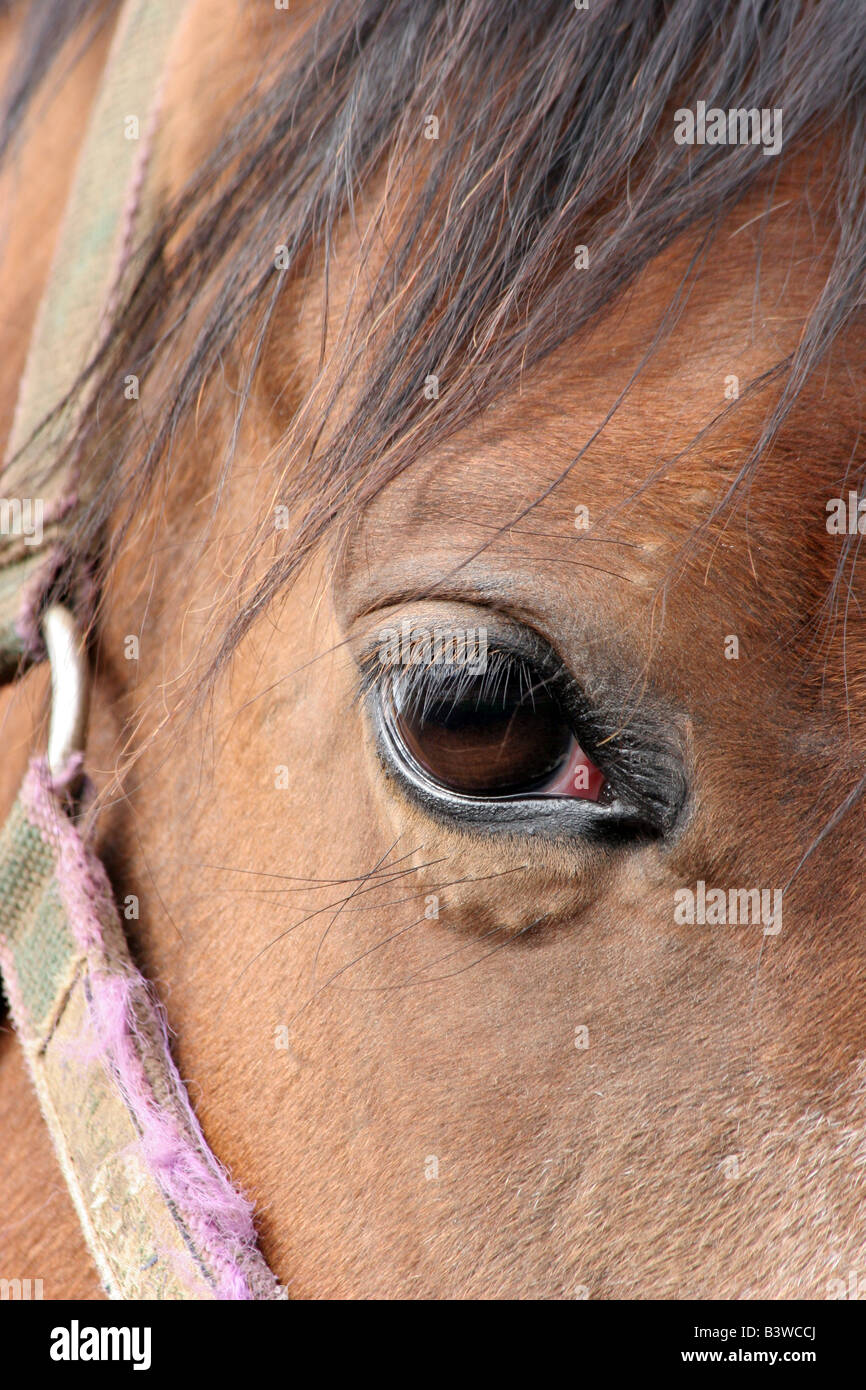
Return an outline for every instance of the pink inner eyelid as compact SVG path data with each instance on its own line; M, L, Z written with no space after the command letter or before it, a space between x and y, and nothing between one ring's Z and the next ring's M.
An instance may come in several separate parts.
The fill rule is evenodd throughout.
M605 777L582 750L575 739L566 761L551 783L546 786L541 794L548 796L556 796L597 801L605 781Z

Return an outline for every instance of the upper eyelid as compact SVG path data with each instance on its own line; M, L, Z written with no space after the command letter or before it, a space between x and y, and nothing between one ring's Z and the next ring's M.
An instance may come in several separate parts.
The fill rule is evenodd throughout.
M540 675L549 680L576 682L576 678L564 660L541 634L526 625L507 621L496 613L487 629L489 653L496 658L509 658L515 662L522 661L528 666L534 665ZM362 697L369 689L371 682L391 669L408 669L398 662L391 668L379 659L382 643L381 633L392 628L380 628L379 632L368 637L356 656L362 680L362 688L356 693ZM473 630L478 624L465 624L438 619L430 620L409 619L412 627L428 631L438 627L456 632Z
M412 695L427 699L452 693L455 701L479 679L479 673L473 673L469 668L447 667L435 664L429 666L382 663L376 648L369 648L358 657L359 675L353 694L355 703L362 703L392 674L401 674L413 686ZM550 661L547 670L539 670L531 659L521 650L502 644L491 649L489 654L492 670L488 679L495 680L497 668L504 674L510 664L513 670L521 670L521 691L531 695L533 690L559 685L573 679L561 661ZM535 679L534 683L524 688L523 673L531 671Z

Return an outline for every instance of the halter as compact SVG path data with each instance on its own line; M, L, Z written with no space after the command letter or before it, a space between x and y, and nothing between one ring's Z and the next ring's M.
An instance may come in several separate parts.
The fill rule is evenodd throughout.
M148 173L168 49L185 7L176 0L128 0L121 12L92 114L28 353L0 486L8 535L0 534L0 683L7 683L47 656L52 675L52 711L47 756L34 756L0 837L0 973L41 1108L87 1242L109 1297L128 1299L285 1298L257 1248L251 1210L208 1147L171 1056L164 1014L132 960L104 867L93 852L82 816L92 789L83 773L90 675L78 616L69 607L48 601L62 574L74 609L85 610L86 581L69 570L63 527L97 483L84 466L74 478L53 467L70 429L69 394L108 331L112 311L136 267L134 248L155 214ZM38 503L42 535L27 534L33 477L47 478ZM124 139L124 124L136 116L140 138Z

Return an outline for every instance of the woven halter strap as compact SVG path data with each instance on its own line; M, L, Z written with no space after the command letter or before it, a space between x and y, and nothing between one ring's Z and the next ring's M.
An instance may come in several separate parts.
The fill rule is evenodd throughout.
M63 547L63 526L97 482L80 463L75 478L53 470L70 427L70 410L63 403L106 334L113 307L135 267L134 249L153 212L147 172L168 48L185 6L177 0L126 0L92 113L30 347L0 486L0 683L9 681L48 652L52 667L52 733L47 757L35 756L0 837L0 972L41 1108L92 1255L108 1296L126 1299L285 1298L258 1250L251 1210L208 1147L170 1054L165 1016L133 962L104 868L84 835L81 801L70 794L81 781L87 678L86 658L74 620L65 608L44 607L55 578L69 563Z

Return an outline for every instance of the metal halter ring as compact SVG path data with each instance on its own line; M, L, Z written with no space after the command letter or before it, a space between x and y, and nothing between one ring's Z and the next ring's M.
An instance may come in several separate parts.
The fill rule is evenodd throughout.
M45 611L42 622L44 640L50 662L52 695L47 761L52 778L59 778L66 770L71 757L85 749L89 707L89 673L84 640L75 619L68 609L59 604L52 604Z

